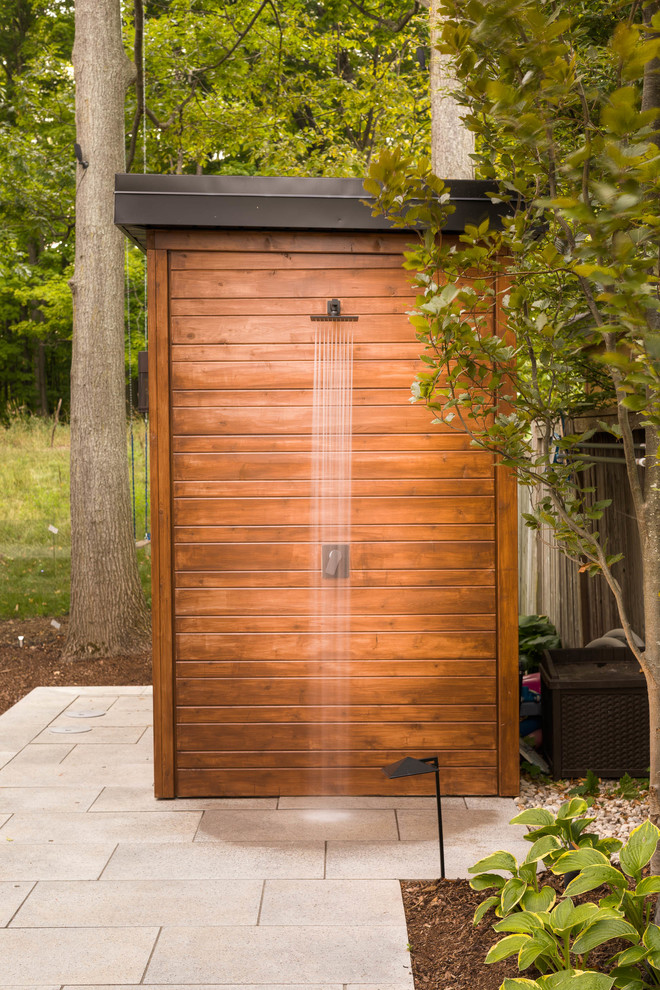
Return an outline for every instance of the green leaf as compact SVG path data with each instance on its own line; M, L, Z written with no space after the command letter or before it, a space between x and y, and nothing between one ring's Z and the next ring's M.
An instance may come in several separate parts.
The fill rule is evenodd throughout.
M619 852L619 859L621 867L629 876L638 877L642 869L651 859L657 846L659 835L658 829L648 819L639 826L633 830L628 840Z
M649 924L645 931L642 939L645 946L650 950L654 952L660 951L660 928L654 924Z
M473 924L477 925L489 910L500 903L500 896L490 896L483 901L476 909L473 919Z
M617 962L617 966L623 967L636 964L646 956L647 948L643 945L633 945L617 954L616 958Z
M558 850L562 849L562 845L558 838L552 835L546 835L535 841L525 859L525 863L537 862L545 858Z
M554 817L548 810L541 808L534 808L525 810L510 820L510 824L522 824L543 827L541 826L554 824Z
M536 912L546 912L550 910L556 901L556 893L552 887L545 885L538 892L530 889L524 894L521 904L525 911Z
M523 978L505 978L499 990L527 990L541 990L540 984L535 981Z
M547 931L541 929L535 933L529 942L520 949L518 959L518 965L520 970L524 970L534 963L541 955L548 955L558 959L557 942Z
M496 932L504 932L532 934L536 931L543 928L543 920L536 914L526 911L515 912L493 926Z
M593 865L585 868L575 879L571 881L566 889L566 894L572 896L590 891L604 884L608 884L618 888L626 887L626 880L620 871L609 865Z
M615 980L608 975L591 971L563 970L543 977L538 981L544 990L610 990Z
M468 868L468 872L474 874L489 872L496 870L505 870L516 874L518 866L517 861L513 855L505 851L500 850L481 860L472 866Z
M589 806L582 798L576 797L562 805L557 813L557 821L563 821L575 819L587 812Z
M507 882L501 892L501 904L503 915L509 914L512 910L519 902L527 889L527 883L522 879L514 877Z
M624 938L632 942L638 942L639 935L635 927L624 919L620 918L596 921L581 932L573 943L572 952L581 955L590 951L599 945L616 938Z
M552 867L552 872L559 875L569 872L578 871L593 865L610 865L608 858L601 852L593 848L585 847L578 850L569 850L559 857Z
M660 892L660 876L649 876L640 881L634 893L637 896L643 897Z
M493 888L501 889L505 884L505 878L498 874L488 873L484 873L470 879L469 883L471 888L477 891Z
M506 937L490 948L485 960L485 964L491 964L502 961L512 955L517 954L524 944L529 941L530 936L525 934L513 934Z
M570 897L567 897L559 903L550 914L550 924L554 932L563 933L571 928L571 919L574 913L574 906Z

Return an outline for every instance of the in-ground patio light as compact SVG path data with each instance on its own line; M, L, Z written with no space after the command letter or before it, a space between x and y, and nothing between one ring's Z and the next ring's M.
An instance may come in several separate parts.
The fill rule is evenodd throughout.
M437 809L439 845L440 857L440 872L441 878L445 879L445 871L441 801L439 778L439 763L437 755L420 759L406 757L397 762L382 768L382 771L388 779L414 776L433 772L435 776L436 801Z

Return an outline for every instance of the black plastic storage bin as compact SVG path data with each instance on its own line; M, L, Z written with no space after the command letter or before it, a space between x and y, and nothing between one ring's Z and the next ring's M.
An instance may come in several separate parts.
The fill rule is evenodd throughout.
M649 717L646 681L637 661L631 651L627 648L595 648L546 650L540 664L542 705L543 748L555 779L583 776L590 770L602 777L620 777L626 772L633 776L647 776L649 764Z

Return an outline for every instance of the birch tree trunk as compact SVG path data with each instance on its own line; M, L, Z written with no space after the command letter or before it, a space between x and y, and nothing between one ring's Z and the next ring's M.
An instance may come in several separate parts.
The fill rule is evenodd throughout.
M431 41L430 90L431 94L431 143L433 172L441 179L474 179L473 161L469 156L474 152L474 134L465 127L461 115L461 108L450 95L456 84L448 58L436 50L436 42L439 36L438 25L438 0L430 0L429 10Z
M75 274L71 284L74 300L73 347L71 377L71 612L65 656L126 654L147 649L149 620L139 578L132 526L127 455L124 350L123 238L113 222L114 173L125 171L124 97L136 71L123 50L119 0L76 0L73 60L76 89L76 133L87 167L77 166Z

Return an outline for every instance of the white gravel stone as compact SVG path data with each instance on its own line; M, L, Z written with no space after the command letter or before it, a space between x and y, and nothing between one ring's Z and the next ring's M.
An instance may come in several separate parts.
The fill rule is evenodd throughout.
M630 800L621 799L612 793L615 782L606 782L601 784L599 797L588 799L594 802L587 813L596 819L592 827L601 837L610 836L625 842L633 829L645 821L649 813L647 792L640 791L640 799ZM563 802L570 799L569 791L582 782L577 780L540 782L524 778L521 780L520 795L515 800L518 807L522 810L535 807L543 807L555 814Z

